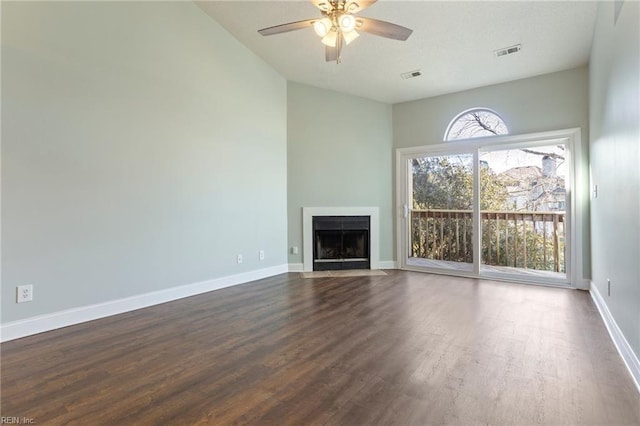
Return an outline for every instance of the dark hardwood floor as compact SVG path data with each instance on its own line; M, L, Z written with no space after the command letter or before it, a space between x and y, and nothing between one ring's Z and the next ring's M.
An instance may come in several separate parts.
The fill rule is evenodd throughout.
M387 276L303 279L295 272L1 344L2 416L30 417L38 424L122 425L137 424L336 424L492 424L515 425L544 424L640 424L640 400L632 381L587 292L492 282L389 270Z

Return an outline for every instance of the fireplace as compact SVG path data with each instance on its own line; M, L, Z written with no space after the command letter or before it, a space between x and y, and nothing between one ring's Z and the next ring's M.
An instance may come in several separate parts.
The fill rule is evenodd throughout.
M319 217L357 216L364 217L369 218L368 242L369 262L369 269L380 269L379 255L380 245L379 225L380 221L379 216L379 208L375 206L371 206L337 207L334 206L330 207L302 207L303 255L302 271L309 272L314 271L314 263L324 263L322 262L314 262L314 255L315 247L313 223L314 218Z
M314 216L312 224L313 228L313 270L319 271L326 270L355 269L370 269L370 216Z

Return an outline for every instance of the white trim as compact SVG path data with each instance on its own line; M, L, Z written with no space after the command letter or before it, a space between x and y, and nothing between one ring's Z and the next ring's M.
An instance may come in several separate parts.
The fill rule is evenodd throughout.
M473 270L474 275L480 275L480 268L482 256L482 237L476 238L473 236L480 235L482 227L481 210L481 203L480 199L481 195L480 168L479 150L477 149L473 151L473 186L472 190L473 196L472 230Z
M583 234L583 225L587 223L586 212L589 212L590 192L588 174L588 168L584 161L585 157L585 152L583 147L581 130L577 127L570 136L571 153L571 170L572 174L571 191L571 197L573 213L571 225L573 228L573 237L570 242L573 246L571 249L572 255L573 269L572 274L576 288L587 290L590 288L590 278L585 278L584 267L584 260L586 255L585 244L589 244L589 241L584 241Z
M629 344L624 335L618 326L607 305L596 286L591 281L590 290L591 296L616 347L632 377L639 393L640 391L640 361Z
M399 267L398 262L394 261L380 261L378 264L378 269L399 269Z
M590 289L591 284L590 279L582 278L576 280L576 289L589 291Z
M379 269L379 207L302 207L303 221L303 271L308 272L313 271L313 216L370 216L370 269Z
M540 280L533 281L526 276L519 277L511 274L498 274L484 273L480 276L472 271L467 271L451 269L442 269L419 266L409 264L399 269L409 271L440 275L450 276L487 281L496 281L515 284L550 287L571 290L576 289L568 283Z
M395 158L395 183L396 181L394 217L396 228L396 236L395 241L398 260L397 262L399 270L407 268L407 252L404 247L408 245L408 228L406 214L412 202L409 187L409 181L411 174L407 173L407 167L404 163L408 162L408 156L402 155L401 151L397 148Z
M2 324L0 331L0 341L4 342L35 334L127 312L167 302L261 279L288 272L288 265L284 264L271 267L175 287L96 304L79 307Z
M567 138L580 132L579 127L559 130L527 134L513 135L504 135L480 138L464 139L433 144L401 148L396 149L396 152L410 158L414 155L424 154L427 150L430 155L444 154L468 153L472 150L479 148L486 148L488 145L495 146L499 145L507 149L533 142L538 142L542 144L552 143L556 141L566 140Z
M303 264L301 263L289 263L288 266L288 271L291 272L303 272L304 270Z

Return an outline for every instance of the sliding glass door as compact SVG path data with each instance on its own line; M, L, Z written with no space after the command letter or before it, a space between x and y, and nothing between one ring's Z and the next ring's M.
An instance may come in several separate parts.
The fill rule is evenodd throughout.
M444 155L420 156L409 159L408 171L411 184L408 195L409 233L409 263L416 266L430 267L466 271L473 271L474 252L473 247L473 169L474 155L469 153Z
M398 221L399 249L402 267L408 269L477 277L501 278L519 281L564 285L571 284L571 227L573 199L571 191L573 168L571 153L572 143L571 138L530 138L510 136L490 139L462 141L418 148L398 150L397 159L399 216Z
M566 229L567 183L566 146L562 143L542 146L530 145L521 148L484 150L480 152L479 170L481 183L480 194L480 210L482 234L481 272L542 277L561 281L566 279Z

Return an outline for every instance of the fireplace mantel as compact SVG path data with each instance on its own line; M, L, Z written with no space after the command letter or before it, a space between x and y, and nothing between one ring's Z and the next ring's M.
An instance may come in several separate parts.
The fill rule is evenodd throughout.
M379 207L303 207L303 271L308 272L313 271L313 233L312 224L314 216L370 216L370 257L371 269L379 269Z

